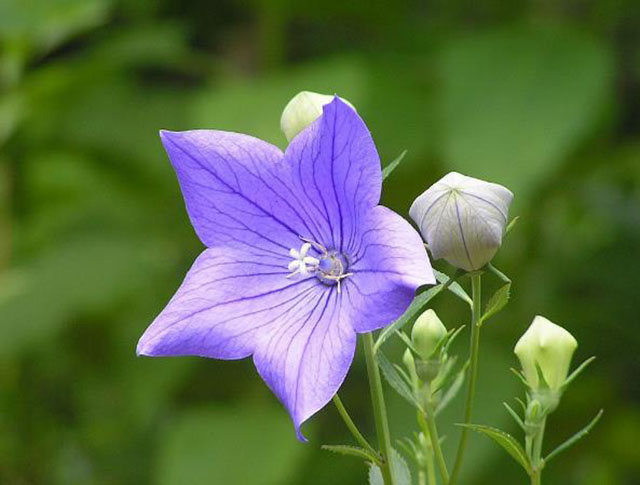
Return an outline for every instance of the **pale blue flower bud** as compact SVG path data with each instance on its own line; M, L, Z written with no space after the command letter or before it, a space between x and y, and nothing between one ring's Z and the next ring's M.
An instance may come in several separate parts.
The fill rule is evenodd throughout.
M516 344L514 351L520 361L525 378L532 389L537 390L546 386L553 391L559 391L565 382L568 374L573 354L577 346L577 341L568 331L545 318L537 315L530 326ZM541 382L540 377L545 381Z
M283 110L280 123L282 131L289 142L298 134L323 114L323 106L329 103L333 100L334 96L315 93L307 91L302 91L292 98ZM341 100L353 108L349 102L341 98Z
M501 245L508 218L508 211L514 195L503 186L451 172L430 187L412 203L409 213L411 217L418 226L423 237L427 243L434 259L444 259L455 267L468 271L479 270L491 260Z

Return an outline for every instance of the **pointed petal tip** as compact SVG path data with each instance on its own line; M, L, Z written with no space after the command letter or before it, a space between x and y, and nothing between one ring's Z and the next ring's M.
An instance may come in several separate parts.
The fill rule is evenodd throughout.
M300 428L301 423L295 425L295 430L297 439L302 443L308 443L309 440L304 436Z
M154 346L149 341L146 337L146 331L140 338L137 344L136 349L136 357L146 356L150 357L154 356Z

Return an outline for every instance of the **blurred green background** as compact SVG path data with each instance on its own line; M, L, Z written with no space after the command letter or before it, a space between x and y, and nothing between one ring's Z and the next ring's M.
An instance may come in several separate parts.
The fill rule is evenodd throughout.
M599 359L572 387L551 419L545 447L556 445L605 407L605 416L592 434L546 468L545 484L640 484L640 322L638 318L640 259L640 10L635 0L443 1L250 1L0 0L0 484L363 484L367 469L356 459L321 452L320 444L352 442L335 410L330 405L304 426L310 444L297 443L289 418L247 361L221 362L195 358L136 359L136 340L174 292L201 246L189 224L174 175L157 136L158 129L218 128L248 133L285 146L278 119L286 102L301 89L340 94L354 103L370 127L385 164L407 148L409 155L384 186L384 202L406 216L411 200L451 169L504 184L517 194L511 213L522 218L495 261L514 281L512 304L484 328L476 421L518 432L500 403L524 392L508 370L516 364L511 348L537 312L568 328L580 342L575 363L595 354ZM515 463L485 437L472 436L464 484L520 484L526 481ZM365 370L359 354L340 395L364 431L374 437ZM413 428L413 410L388 388L393 435L398 439ZM469 315L453 296L442 295L433 303L448 327L465 323ZM447 454L451 461L458 431L445 427ZM443 419L453 422L460 417L460 397ZM403 349L391 342L387 353L397 359Z

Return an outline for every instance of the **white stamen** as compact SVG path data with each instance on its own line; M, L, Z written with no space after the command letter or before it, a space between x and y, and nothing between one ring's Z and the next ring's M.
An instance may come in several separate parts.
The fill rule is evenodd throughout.
M311 256L306 256L311 247L311 243L305 242L302 245L299 251L293 248L290 249L289 254L294 260L288 264L288 268L291 273L286 277L290 278L298 274L306 276L316 270L319 263L318 259Z
M299 236L303 243L299 251L293 248L288 251L293 260L287 265L290 273L286 278L290 278L296 275L306 276L315 273L320 280L327 284L336 284L338 293L341 293L341 284L344 279L354 274L352 273L345 273L346 270L344 256L339 255L334 251L330 251L324 246L312 240ZM319 257L307 256L308 251L313 248L319 253ZM327 261L331 264L329 268L320 268L321 261Z

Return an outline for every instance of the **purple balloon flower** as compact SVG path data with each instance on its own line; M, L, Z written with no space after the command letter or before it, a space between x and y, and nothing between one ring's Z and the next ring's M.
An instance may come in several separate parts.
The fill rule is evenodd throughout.
M139 355L160 356L193 355L219 359L241 359L252 355L257 371L289 411L301 441L300 425L329 402L345 379L354 355L357 333L369 332L390 324L408 308L419 285L435 283L422 240L406 220L379 204L382 180L379 156L367 127L353 109L337 98L324 107L323 115L292 140L284 155L278 148L256 138L240 134L208 130L161 132L162 141L177 174L192 224L207 248L196 260L174 297L141 337L137 349Z

